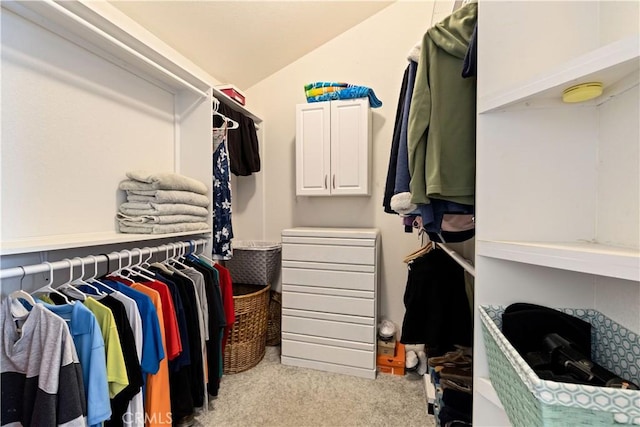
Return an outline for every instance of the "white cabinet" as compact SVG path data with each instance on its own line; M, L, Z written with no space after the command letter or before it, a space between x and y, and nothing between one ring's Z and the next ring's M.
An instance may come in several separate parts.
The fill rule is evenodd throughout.
M377 229L317 228L294 228L282 231L282 363L284 364L372 378L376 376L376 334L379 234Z
M519 301L555 307L595 308L633 331L640 332L640 164L638 2L479 2L478 77L476 255L475 304L507 305ZM492 400L480 320L476 317L474 353L474 384L485 385L475 389L474 426L496 425L495 412L501 410ZM585 103L567 104L562 102L562 90L574 85L593 81L604 83L604 95ZM541 31L537 23L545 21L550 31Z
M371 114L367 97L349 100L340 100L296 105L296 194L300 196L353 195L370 195L371 143Z

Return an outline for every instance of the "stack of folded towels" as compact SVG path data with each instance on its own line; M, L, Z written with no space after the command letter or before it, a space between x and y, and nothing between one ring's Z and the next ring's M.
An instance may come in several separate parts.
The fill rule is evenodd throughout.
M194 231L209 230L208 224L210 199L207 197L208 189L202 182L182 175L170 173L151 173L144 171L133 171L126 174L128 178L119 184L119 189L127 191L127 200L119 208L117 219L120 233L161 234Z

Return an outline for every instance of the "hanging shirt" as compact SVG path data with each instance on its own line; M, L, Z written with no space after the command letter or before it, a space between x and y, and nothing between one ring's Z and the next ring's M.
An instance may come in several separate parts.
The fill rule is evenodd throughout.
M139 363L141 363L142 357L143 335L142 326L142 321L136 302L131 298L117 291L108 294L122 303L126 311L127 318L133 333L137 358ZM144 412L142 390L140 390L130 401L126 411L127 416L122 419L123 425L131 427L140 427L144 426ZM87 294L92 294L99 302L102 296L97 295L96 290L89 286L81 285L77 288Z
M229 168L229 159L226 145L227 129L213 129L213 201L214 205L213 210L213 257L217 259L228 259L232 258L231 240L233 236L232 224L231 219L232 215L231 198L231 188Z
M193 399L191 393L191 364L190 347L185 309L177 285L165 277L161 274L157 272L156 267L152 266L151 268L157 281L164 283L170 291L172 297L177 319L180 337L182 345L182 352L174 359L169 361L170 388L171 406L173 419L177 422L192 415L194 411Z
M202 312L204 327L204 336L205 340L209 340L209 330L208 326L209 312L208 301L206 297L206 290L204 281L204 277L201 273L196 270L192 268L186 268L188 269L179 270L194 282L197 295L198 295L200 306Z
M20 302L12 298L6 298L2 303L0 314L0 322L2 329L0 336L0 373L2 396L2 405L0 411L0 425L14 425L35 426L56 424L70 427L86 425L86 404L82 379L82 372L70 332L64 320L45 308L42 304L36 304L28 313Z
M218 264L214 264L214 268L219 272L219 283L223 306L226 324L224 331L224 335L222 343L222 353L224 353L229 334L235 322L235 312L233 296L232 281L230 271Z
M104 342L106 357L106 364L107 378L109 385L109 395L112 399L129 385L124 358L119 336L113 314L110 309L91 297L88 297L82 302L95 316L100 327Z
M127 376L129 382L128 386L111 400L111 404L113 415L109 421L105 422L105 427L123 426L126 419L132 415L126 414L130 402L141 390L143 383L142 372L137 354L134 335L128 320L126 311L124 304L110 295L101 298L99 302L107 307L111 310L114 317L119 336L124 358Z
M209 309L209 324L210 338L207 342L207 356L208 378L207 390L209 395L214 397L218 395L220 381L223 371L223 363L222 340L223 330L225 326L225 318L218 281L218 271L209 265L198 259L190 259L189 257L185 263L200 272L204 277Z
M115 280L108 279L102 281L109 286L131 298L136 302L142 320L143 338L142 356L141 367L143 372L143 380L146 376L145 374L153 374L157 372L160 366L160 362L165 356L164 350L161 339L160 326L156 309L151 300L148 296L126 285ZM98 286L102 290L109 292L109 288Z
M168 425L172 425L172 417L171 406L168 361L165 356L160 362L157 373L148 375L146 385L147 389L145 399L145 413L147 417L147 427ZM163 353L166 354L166 336L164 328L164 319L163 314L162 301L158 292L148 287L138 283L132 283L131 288L147 295L151 300L155 308L160 326L161 342L163 349Z
M166 341L166 351L169 361L173 360L181 354L182 350L182 345L180 337L176 313L172 297L167 285L159 281L155 280L156 281L145 281L139 283L158 292L162 303L163 317L163 323Z
M168 269L174 273L174 276L180 277L184 283L189 285L193 288L195 300L195 304L197 315L199 331L200 345L199 349L201 354L201 358L203 366L201 371L203 375L201 379L202 387L201 389L203 405L204 410L208 410L208 400L206 394L206 385L208 380L206 346L206 340L205 335L209 328L205 328L204 319L203 305L200 298L198 287L195 283L189 276L185 274L184 270L180 270L171 265L167 265ZM202 290L204 293L204 283L202 283ZM191 268L187 268L187 270L191 270ZM196 273L201 276L197 271ZM205 295L201 295L205 298Z
M94 314L81 303L59 305L44 304L45 308L62 318L68 325L82 370L82 376L85 395L87 402L87 421L90 426L96 426L110 418L112 414L110 403L105 354L105 346L100 327Z
M259 144L255 124L253 120L240 112L234 110L222 103L219 105L219 112L225 116L234 120L239 123L239 127L229 133L227 141L229 145L227 148L230 156L230 169L232 173L238 176L248 176L255 172L260 171L261 165L259 150Z
M194 407L202 407L204 404L204 384L203 363L202 354L200 350L200 341L201 341L195 290L192 281L177 274L170 274L159 270L153 266L149 270L159 273L160 279L164 281L165 278L173 282L178 288L185 310L187 322L188 342L189 342L191 362L191 393L193 400Z

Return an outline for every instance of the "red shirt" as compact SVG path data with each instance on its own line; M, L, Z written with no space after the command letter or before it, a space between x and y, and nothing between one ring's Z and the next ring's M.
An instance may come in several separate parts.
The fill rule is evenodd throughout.
M141 282L141 284L150 288L156 291L160 294L162 305L163 318L166 340L166 348L169 361L175 359L182 351L182 345L179 332L177 318L171 294L166 284L156 280L149 282Z

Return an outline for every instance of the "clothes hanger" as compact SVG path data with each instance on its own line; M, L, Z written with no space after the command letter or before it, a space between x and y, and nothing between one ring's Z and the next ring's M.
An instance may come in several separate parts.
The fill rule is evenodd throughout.
M167 274L173 274L173 272L169 270L165 264L166 263L168 262L169 258L169 244L165 244L165 259L161 262L156 262L150 265L159 269L163 272Z
M84 263L80 257L75 257L74 260L77 259L81 262L81 276L70 284L74 286L80 285L84 285L95 291L97 296L106 296L107 294L101 291L96 287L88 282L84 280L85 272L85 267ZM79 292L82 292L82 290L78 289ZM88 294L83 292L86 295ZM97 262L96 265L97 267Z
M72 298L76 298L82 301L86 301L87 295L76 288L72 284L73 280L73 265L71 259L66 259L62 260L69 263L70 276L68 281L62 284L57 288L60 292L64 293L66 291L68 296Z
M403 261L404 263L408 263L428 253L432 250L436 248L435 242L429 241L427 243L415 251L406 256Z
M98 271L98 264L97 257L90 255L89 257L93 258L94 262L94 274L87 280L89 280L102 286L108 289L113 292L117 292L118 291L105 283L97 279ZM105 255L103 255L107 257L107 271L109 267L108 268L109 258Z
M190 261L193 262L201 262L201 261L198 257L197 251L198 249L198 245L196 241L195 240L191 240L187 243L189 243L189 250L185 256L185 259Z
M71 304L76 303L70 301L67 296L53 288L52 284L53 282L53 265L49 262L43 262L48 265L49 269L49 283L35 292L36 293L44 293L44 291L48 291L57 295L61 297L67 304Z
M136 271L134 271L131 267L133 263L132 255L132 251L128 250L123 250L128 254L129 258L129 263L124 267L121 269L125 272L136 275L148 281L154 281L155 279L148 276L140 272ZM134 280L129 278L129 276L126 277L130 280Z
M127 277L122 274L121 275L122 265L122 260L121 256L119 252L113 252L109 254L115 254L118 258L118 269L111 273L111 274L115 276L123 279L131 283L134 283L134 281Z
M172 264L176 264L179 266L183 267L184 269L188 269L189 267L184 264L177 259L180 258L182 253L182 248L176 244L172 243L173 251L173 255L170 261Z
M9 294L9 298L18 299L22 299L29 303L31 306L35 306L36 303L32 295L22 289L22 281L26 274L24 267L20 266L22 270L22 275L20 279L20 289L13 292Z
M146 249L150 250L149 251L149 256L143 261L140 262L139 267L143 268L147 268L150 267L151 264L149 262L153 257L153 253L151 252L151 248L147 247L144 247L143 250ZM142 256L142 251L141 253L141 258Z
M213 260L204 255L206 247L206 242L203 242L202 251L202 253L198 254L197 253L197 243L194 243L196 247L196 250L197 258L209 264L210 267L214 267L213 266L216 262Z
M429 240L427 243L418 249L412 252L404 258L403 263L407 264L416 259L428 253L437 248L436 242ZM419 233L421 238L425 237L426 233L423 228Z
M147 260L148 261L152 256L151 251L148 259L143 261L143 254L142 250L138 248L135 248L130 252L139 251L139 262L130 268L135 269L136 275L138 271L140 271L144 273L153 277L154 273L143 267L143 263L147 263L148 266Z
M240 128L239 127L239 123L233 119L229 118L222 114L214 110L213 115L215 115L220 116L224 121L226 126L224 127L219 128L213 127L214 130L225 129L231 130Z
M213 114L214 115L221 117L224 121L226 126L221 128L212 127L214 128L212 129L235 129L239 128L239 123L236 121L227 117L218 111L219 105L220 105L220 101L216 98L214 96L213 101L214 105Z

